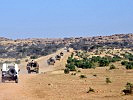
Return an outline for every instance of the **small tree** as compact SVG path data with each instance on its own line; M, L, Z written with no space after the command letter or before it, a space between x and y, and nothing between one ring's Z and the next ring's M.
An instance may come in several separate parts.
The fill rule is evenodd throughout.
M124 90L121 91L124 92L125 95L128 95L133 93L133 84L132 83L128 83L127 81L127 83Z
M109 69L109 70L116 69L116 67L112 64Z
M64 73L67 74L69 74L70 71L67 67L65 70L64 68Z
M112 83L110 79L111 78L106 78L106 83L109 84L107 83Z

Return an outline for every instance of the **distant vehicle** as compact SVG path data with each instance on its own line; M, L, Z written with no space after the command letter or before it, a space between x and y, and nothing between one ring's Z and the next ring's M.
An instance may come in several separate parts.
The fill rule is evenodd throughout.
M26 68L27 68L28 73L34 72L39 73L39 64L35 61L32 60L32 61L28 63Z
M1 70L2 72L2 77L1 78L2 82L5 82L6 80L11 81L15 81L15 83L18 83L18 74L20 70L21 69L19 69L17 64L11 64L13 63L9 64L4 63Z
M70 52L69 48L68 50L67 48L67 52Z
M52 57L48 59L47 62L49 65L54 65L55 63L55 61Z
M56 55L55 59L56 57L56 60L60 60L61 58L61 56L60 55Z
M65 54L62 52L59 54L62 56Z

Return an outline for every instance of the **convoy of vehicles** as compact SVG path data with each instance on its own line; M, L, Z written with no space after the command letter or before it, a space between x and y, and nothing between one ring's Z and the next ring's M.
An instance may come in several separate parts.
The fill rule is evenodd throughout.
M15 83L18 83L19 74L18 76L20 69L19 70L18 65L14 63L4 63L1 69L2 74L1 81L4 82L7 80L10 81L15 81ZM32 72L40 73L39 72L39 66L38 62L37 62L33 60L30 62L28 62L26 68L29 74ZM55 56L55 58L52 57L47 60L48 65L54 65L55 64L55 60L60 60L61 58L64 54L63 52L60 52L60 54Z

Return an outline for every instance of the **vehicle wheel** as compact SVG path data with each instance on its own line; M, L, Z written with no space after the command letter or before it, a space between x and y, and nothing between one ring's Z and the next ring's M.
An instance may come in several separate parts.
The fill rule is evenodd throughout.
M15 81L15 83L18 83L18 77Z
M37 70L36 73L39 73L39 70Z
M5 82L6 81L2 78L1 80L3 84Z
M28 70L28 74L32 73L30 72L32 71Z

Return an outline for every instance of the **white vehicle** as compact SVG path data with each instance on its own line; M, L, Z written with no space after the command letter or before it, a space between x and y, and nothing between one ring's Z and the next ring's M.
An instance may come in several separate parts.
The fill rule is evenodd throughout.
M5 80L14 81L16 82L14 83L18 83L18 72L21 70L19 69L17 64L8 64L4 63L1 70L2 72L2 77L1 78L2 82L5 82Z

